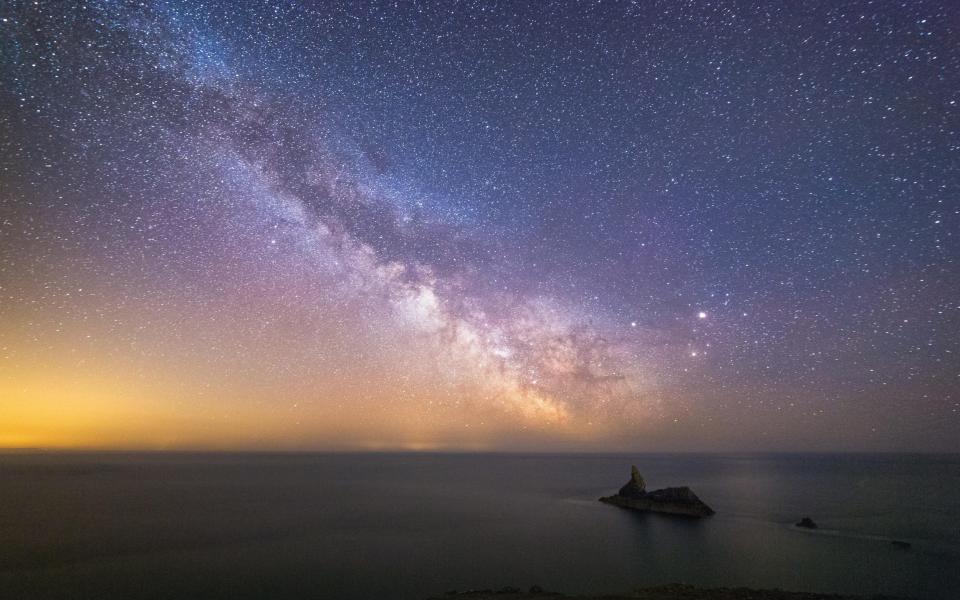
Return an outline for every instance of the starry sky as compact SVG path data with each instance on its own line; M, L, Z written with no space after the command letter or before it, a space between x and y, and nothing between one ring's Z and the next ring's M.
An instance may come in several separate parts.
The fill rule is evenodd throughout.
M191 449L822 451L960 451L960 5L950 1L415 2L117 1L60 2L12 0L0 11L0 447Z

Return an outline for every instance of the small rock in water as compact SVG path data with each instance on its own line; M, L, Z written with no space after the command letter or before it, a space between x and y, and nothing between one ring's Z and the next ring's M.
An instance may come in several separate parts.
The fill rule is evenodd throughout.
M796 523L796 527L811 529L817 529L818 525L809 517L803 517L800 522Z

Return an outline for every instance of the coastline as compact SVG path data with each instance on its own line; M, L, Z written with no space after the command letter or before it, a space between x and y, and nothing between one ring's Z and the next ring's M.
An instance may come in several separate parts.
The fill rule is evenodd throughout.
M877 595L867 596L830 593L796 592L777 589L760 589L740 587L732 588L703 588L682 584L669 584L635 589L631 592L620 594L578 595L567 595L557 592L545 591L536 586L526 591L515 588L472 590L460 592L451 591L442 596L431 597L427 600L516 600L539 599L572 600L906 600L897 596Z

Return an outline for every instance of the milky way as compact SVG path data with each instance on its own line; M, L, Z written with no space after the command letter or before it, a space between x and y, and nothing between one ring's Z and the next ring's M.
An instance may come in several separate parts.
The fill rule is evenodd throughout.
M812 3L785 9L750 3L244 3L13 2L2 8L0 335L0 446L356 448L653 449L960 449L958 227L960 180L960 12L948 3Z

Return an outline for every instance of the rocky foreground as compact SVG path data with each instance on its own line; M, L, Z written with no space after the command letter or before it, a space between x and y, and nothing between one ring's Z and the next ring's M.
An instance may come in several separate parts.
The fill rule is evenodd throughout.
M477 590L462 592L449 592L445 595L430 600L528 600L544 599L561 600L869 600L897 600L888 596L874 596L870 597L815 593L792 592L775 589L771 590L761 590L746 588L699 588L687 585L673 584L639 589L627 594L575 596L571 596L545 591L536 586L525 592L515 588L505 588L498 590Z
M619 490L618 494L600 498L599 501L627 509L698 518L713 515L715 511L698 498L689 487L680 487L666 488L647 492L644 481L636 466L631 467L631 479Z

